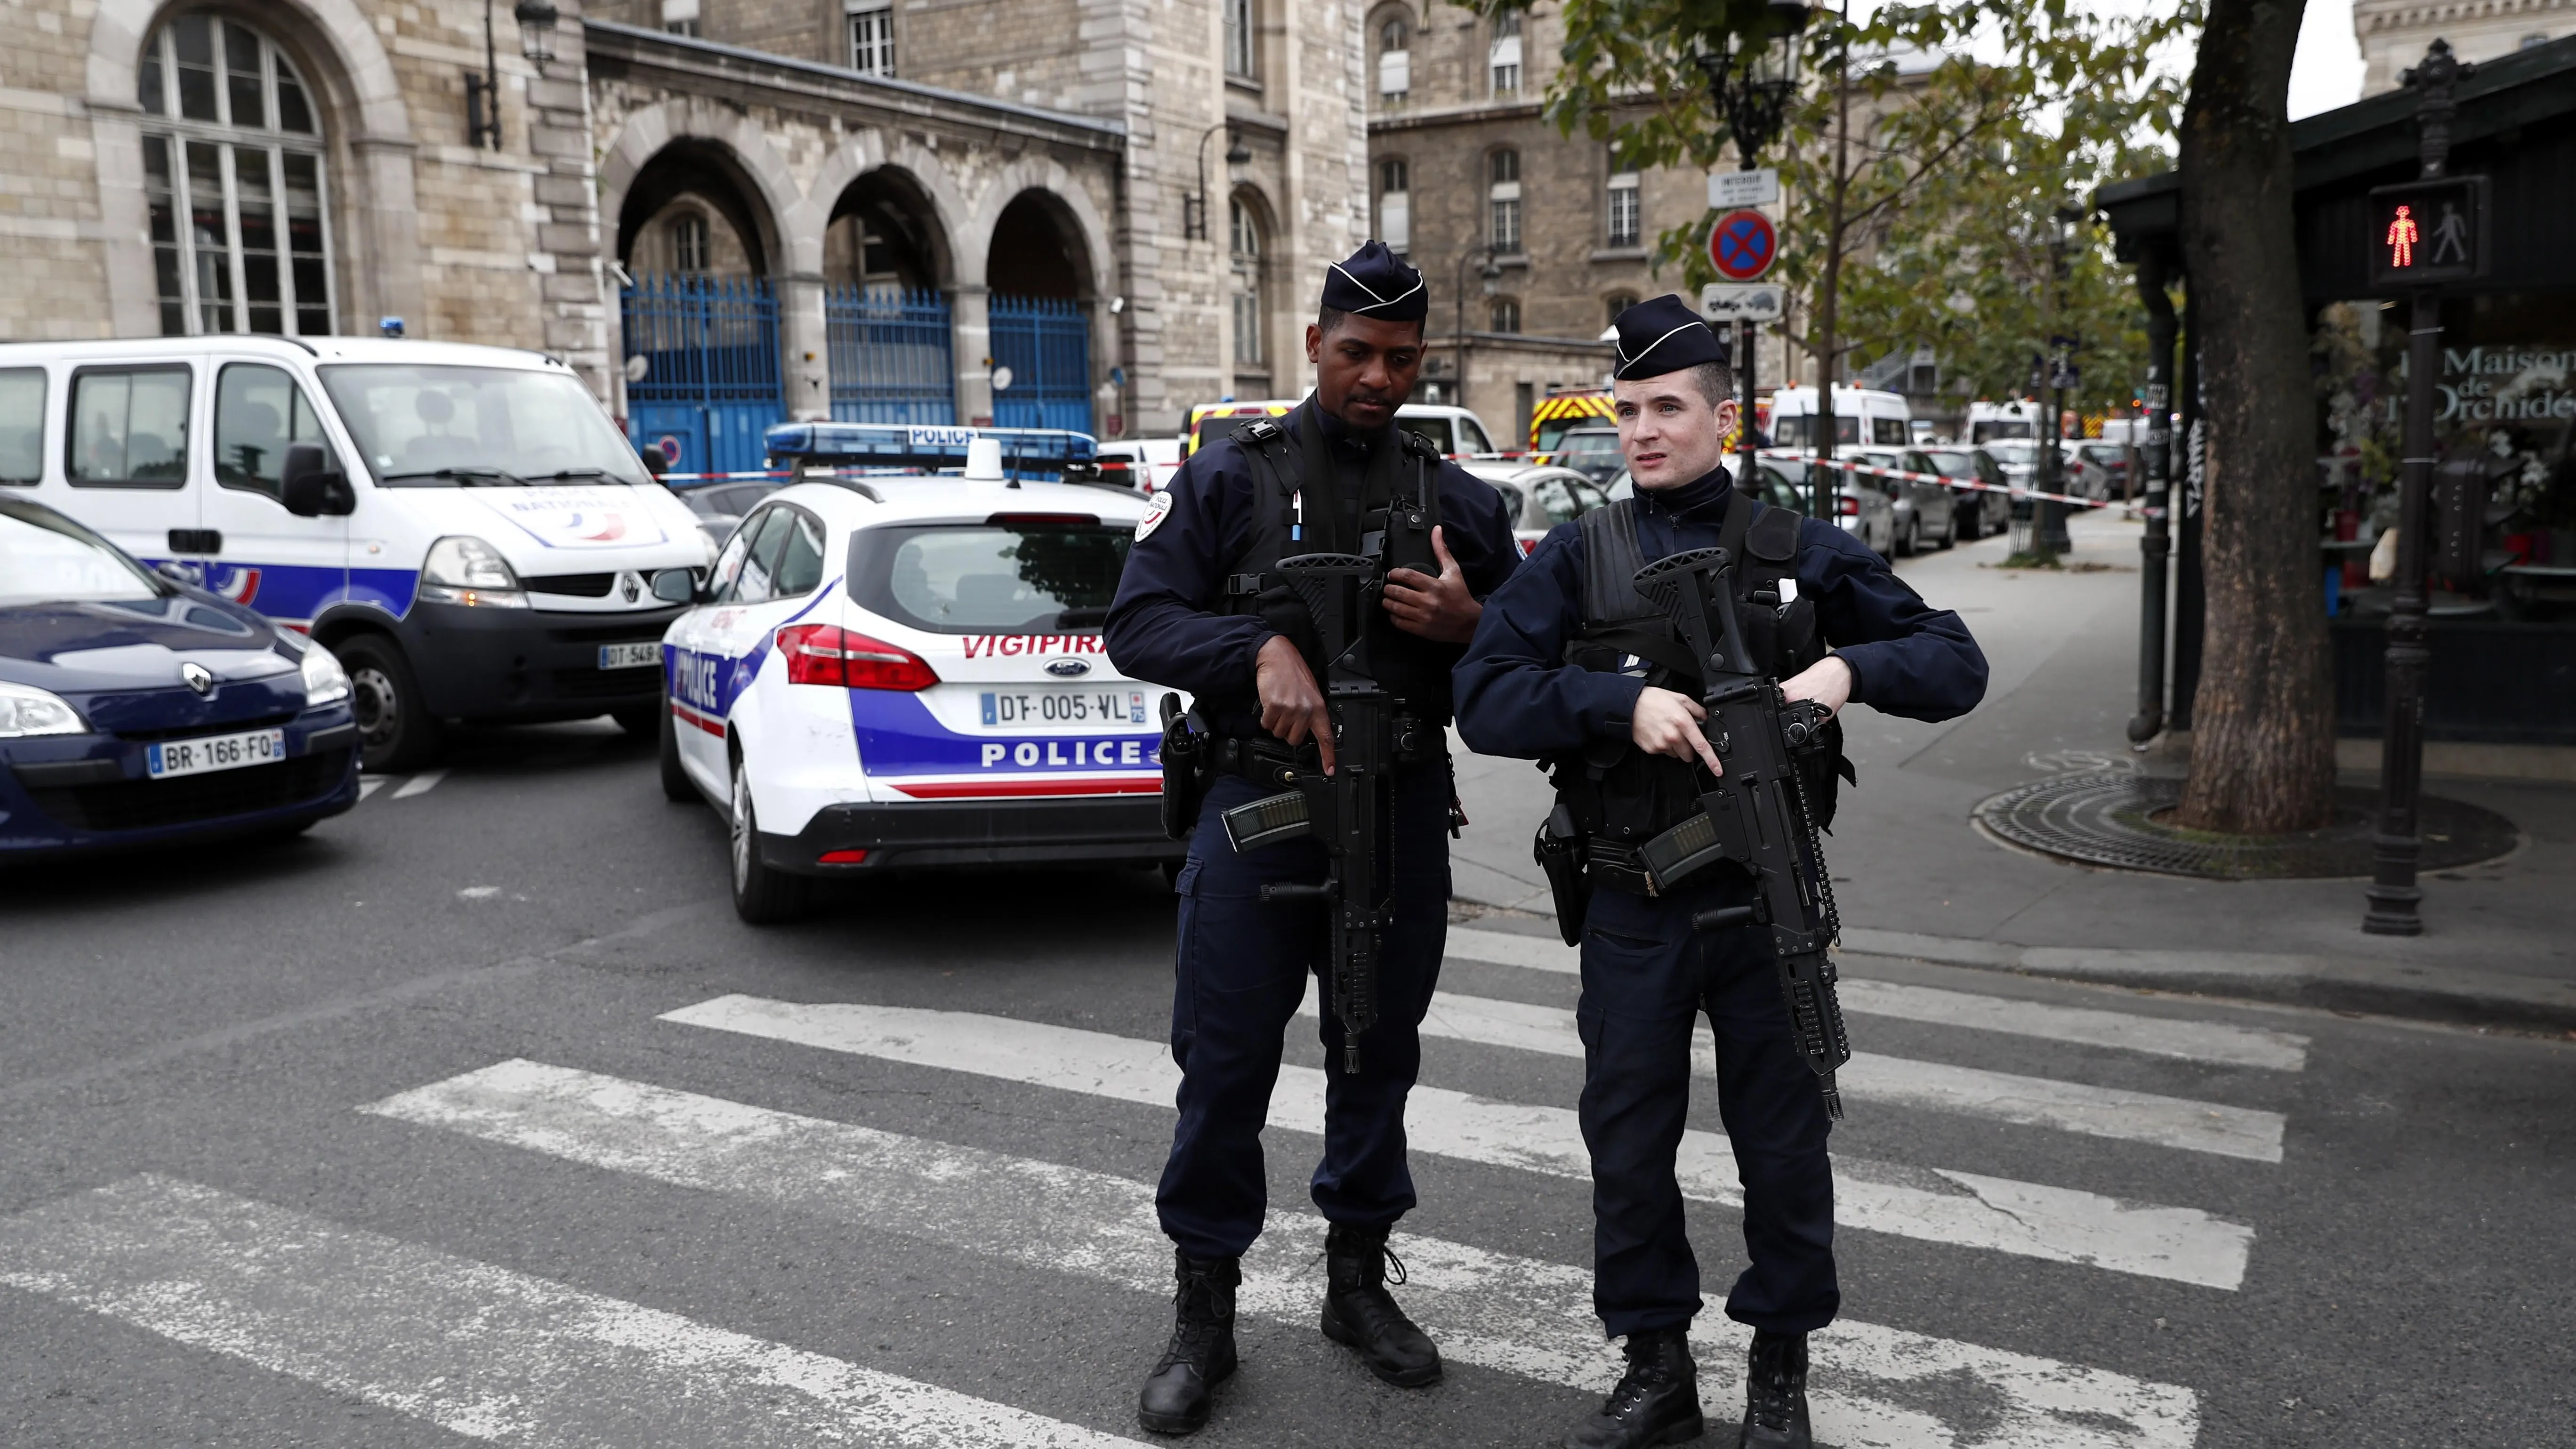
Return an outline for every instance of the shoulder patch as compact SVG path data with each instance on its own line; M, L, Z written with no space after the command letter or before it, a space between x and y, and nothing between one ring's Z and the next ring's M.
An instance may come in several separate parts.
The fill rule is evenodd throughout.
M1167 489L1153 495L1148 504L1146 513L1135 526L1134 537L1137 541L1144 541L1172 511L1174 494Z

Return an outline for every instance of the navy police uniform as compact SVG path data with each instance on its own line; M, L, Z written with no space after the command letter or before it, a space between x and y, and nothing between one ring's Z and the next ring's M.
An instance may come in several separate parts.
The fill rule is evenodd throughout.
M1450 669L1464 648L1403 635L1381 611L1369 623L1375 658L1409 657L1415 695L1381 673L1381 681L1421 719L1422 752L1396 774L1392 803L1391 922L1382 932L1376 1024L1361 1037L1358 1074L1342 1071L1343 1030L1332 999L1324 913L1310 903L1261 901L1263 884L1322 882L1328 863L1321 842L1306 838L1235 853L1218 816L1277 788L1224 772L1209 781L1186 861L1176 878L1179 905L1171 1047L1183 1074L1174 1142L1156 1197L1160 1224L1182 1255L1181 1333L1190 1329L1193 1265L1231 1264L1260 1234L1267 1203L1261 1138L1289 1024L1317 977L1320 1035L1328 1057L1323 1156L1312 1178L1312 1198L1329 1223L1383 1236L1416 1201L1405 1158L1404 1107L1419 1064L1418 1026L1428 1008L1443 951L1449 886L1446 839L1454 793L1445 754ZM1311 397L1251 443L1238 434L1204 445L1186 461L1140 527L1103 631L1109 656L1126 675L1189 692L1217 738L1286 747L1263 732L1255 683L1258 652L1282 632L1307 647L1275 609L1244 606L1271 495L1264 486L1294 488L1306 534L1283 552L1311 551L1328 507L1359 519L1370 487L1394 472L1406 488L1429 480L1444 541L1474 597L1489 596L1520 559L1498 491L1430 450L1407 446L1393 426L1369 436L1322 412ZM1419 321L1427 312L1420 276L1373 241L1327 276L1324 307L1387 320ZM1157 1423L1155 1384L1148 1382L1146 1426L1171 1432L1196 1426L1178 1412ZM1318 441L1329 455L1322 470L1308 468L1307 450Z
M1742 1176L1747 1267L1726 1300L1730 1317L1780 1336L1822 1328L1838 1311L1826 1111L1810 1069L1794 1048L1767 926L1694 932L1693 914L1753 901L1752 881L1738 866L1719 864L1660 897L1595 887L1583 925L1579 1022L1587 1067L1579 1114L1595 1175L1596 1307L1610 1336L1645 1336L1685 1328L1701 1306L1700 1276L1686 1236L1674 1161L1685 1126L1694 1020L1704 1011L1714 1027L1720 1113ZM1539 759L1564 765L1626 741L1647 668L1585 668L1568 660L1582 626L1588 551L1580 525L1556 527L1490 600L1455 679L1460 736L1476 752ZM1956 613L1932 609L1861 542L1827 521L1799 519L1795 533L1794 596L1811 602L1816 628L1853 673L1852 701L1913 719L1944 720L1973 708L1985 690L1986 661ZM1642 561L1718 545L1733 511L1737 547L1764 505L1735 489L1723 468L1677 488L1638 491L1630 511ZM1621 320L1621 378L1658 376L1722 357L1712 336L1677 297L1633 307ZM1568 1443L1633 1442L1607 1430Z

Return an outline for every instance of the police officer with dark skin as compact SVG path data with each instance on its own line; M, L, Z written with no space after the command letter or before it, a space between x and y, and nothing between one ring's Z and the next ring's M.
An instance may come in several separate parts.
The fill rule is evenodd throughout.
M1156 1196L1161 1227L1176 1242L1176 1325L1140 1394L1139 1422L1151 1432L1191 1433L1209 1418L1213 1387L1236 1369L1233 1317L1240 1258L1262 1230L1267 1184L1260 1141L1289 1023L1318 976L1320 1036L1328 1060L1323 1151L1310 1191L1328 1226L1322 1330L1386 1383L1413 1388L1439 1379L1440 1355L1387 1291L1390 1228L1416 1201L1404 1154L1403 1111L1420 1062L1417 1029L1430 1003L1445 940L1453 782L1445 752L1451 672L1489 596L1519 561L1501 495L1394 423L1421 370L1427 296L1421 276L1374 240L1326 272L1318 321L1305 334L1317 390L1290 413L1200 447L1141 521L1103 633L1110 659L1127 675L1189 692L1216 743L1188 856L1174 883L1179 898L1172 1050L1183 1074L1173 1146ZM1358 553L1380 538L1388 570L1367 645L1376 676L1408 723L1391 784L1390 921L1380 934L1376 1024L1360 1036L1359 1072L1345 1072L1322 910L1311 901L1262 901L1264 884L1321 882L1328 859L1311 837L1235 852L1218 816L1279 788L1253 777L1292 759L1329 772L1336 756L1313 623L1274 565L1301 553Z
M1689 549L1728 548L1750 641L1788 698L1941 721L1966 712L1983 697L1987 664L1956 613L1933 610L1864 545L1831 523L1777 513L1735 488L1720 460L1738 413L1724 347L1676 295L1630 307L1619 319L1613 407L1636 495L1554 530L1490 599L1456 679L1459 734L1477 752L1542 760L1586 843L1589 898L1584 910L1578 1019L1587 1067L1579 1114L1596 1181L1596 1307L1610 1336L1625 1338L1626 1373L1606 1402L1565 1436L1567 1449L1621 1449L1686 1442L1705 1432L1687 1331L1702 1298L1674 1169L1689 1099L1692 1028L1703 1011L1714 1026L1720 1113L1740 1169L1748 1266L1733 1284L1726 1312L1754 1330L1741 1447L1808 1449L1806 1392L1806 1334L1827 1325L1838 1311L1826 1110L1814 1076L1794 1047L1767 926L1694 931L1694 914L1754 901L1751 878L1722 861L1654 895L1628 850L1700 809L1699 790L1723 765L1703 730L1695 679L1643 657L1691 658L1625 630L1671 628L1624 580L1645 564ZM1834 783L1832 760L1808 794Z

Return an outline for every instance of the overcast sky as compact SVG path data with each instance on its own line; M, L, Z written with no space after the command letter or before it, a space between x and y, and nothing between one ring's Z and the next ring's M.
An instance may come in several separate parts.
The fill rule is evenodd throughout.
M2288 113L2293 120L2358 100L2364 67L2354 32L2350 0L2307 0L2290 86Z

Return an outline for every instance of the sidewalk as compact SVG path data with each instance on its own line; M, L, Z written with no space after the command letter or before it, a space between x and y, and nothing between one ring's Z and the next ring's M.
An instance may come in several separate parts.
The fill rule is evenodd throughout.
M1849 952L2445 1019L2576 1030L2576 786L2431 778L2426 791L2495 809L2520 826L2525 844L2501 861L2425 877L2425 935L2409 939L2363 935L2360 879L2225 883L2072 866L1999 846L1968 823L1977 802L2022 781L2134 760L2122 732L2135 700L2139 527L2106 510L2074 521L2072 565L2098 568L2061 574L1999 570L2004 538L1900 562L1899 571L1934 604L1958 609L1987 651L1992 673L1985 703L1964 719L1933 726L1854 707L1845 725L1860 784L1846 789L1828 845ZM1529 842L1550 798L1534 765L1460 754L1460 791L1472 824L1454 851L1454 893L1460 900L1547 915L1552 909ZM2374 785L2376 776L2347 774L2346 784Z

